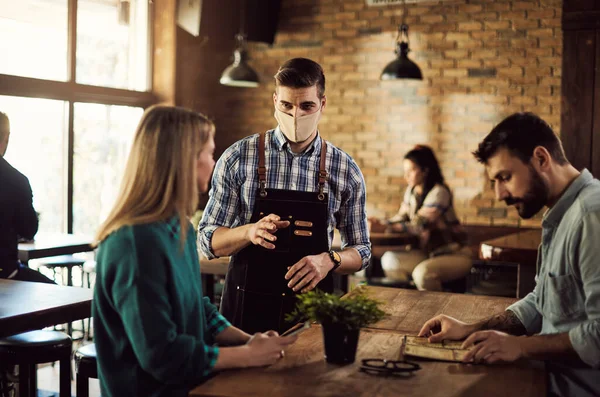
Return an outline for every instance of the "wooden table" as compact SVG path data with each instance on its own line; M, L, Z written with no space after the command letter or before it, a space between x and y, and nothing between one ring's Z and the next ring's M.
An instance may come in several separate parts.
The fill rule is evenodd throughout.
M408 233L384 233L382 232L378 233L370 232L370 239L372 247L383 246L398 246L418 243L418 238L415 236ZM337 230L335 230L333 239L332 244L332 249L337 250L341 250L341 236Z
M287 350L284 358L271 367L225 371L192 390L189 396L218 396L222 397L245 396L293 397L298 396L382 396L507 396L545 396L545 371L531 367L526 361L516 364L490 366L431 361L412 358L408 360L417 361L423 368L412 376L380 377L366 374L359 371L361 360L367 358L402 359L400 350L403 333L415 333L432 314L443 313L455 315L463 320L470 321L491 315L491 311L501 310L513 300L505 298L484 297L372 287L368 287L370 295L389 300L386 304L387 311L394 308L392 317L395 322L378 324L375 328L366 328L361 331L356 362L345 366L327 364L324 359L322 336L320 327L315 325L301 335L296 343Z
M2 337L86 318L91 317L91 306L93 294L93 290L74 287L68 287L49 284L0 279L0 337Z
M459 319L466 322L474 322L488 317L496 313L502 312L511 304L518 300L513 298L446 293L382 287L366 287L367 295L383 303L382 308L389 315L379 322L368 327L383 330L390 330L410 334L417 334L424 323L431 318L439 314L445 314Z
M510 234L505 236L484 241L480 245L480 249L479 253L480 259L507 262L513 262L518 264L517 273L517 297L522 298L534 289L535 285L535 277L537 270L537 252L538 248L541 243L541 229L536 229Z
M18 243L19 259L24 265L28 265L28 260L60 255L66 255L75 253L93 251L91 244L93 239L69 234L41 234L36 236L33 242Z
M204 296L206 296L214 302L214 292L215 276L223 276L227 274L230 258L229 256L217 258L210 260L201 255L200 260L200 266Z

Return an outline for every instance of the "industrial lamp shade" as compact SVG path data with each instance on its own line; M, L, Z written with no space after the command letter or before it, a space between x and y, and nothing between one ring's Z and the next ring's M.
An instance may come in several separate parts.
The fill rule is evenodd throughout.
M423 79L421 70L418 65L408 58L409 47L407 35L408 27L407 25L402 25L399 34L399 38L403 33L407 40L405 41L398 42L396 50L397 58L386 66L380 76L381 80L410 79L416 79L421 80Z
M244 41L243 37L237 37L238 41L238 46L234 52L234 60L232 64L225 69L220 78L220 83L227 86L240 87L258 87L259 83L259 79L257 74L247 63L247 53L244 47Z

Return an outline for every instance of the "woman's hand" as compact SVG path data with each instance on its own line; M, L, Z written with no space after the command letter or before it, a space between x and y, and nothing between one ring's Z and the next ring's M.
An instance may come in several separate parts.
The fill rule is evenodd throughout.
M281 337L274 331L269 331L266 333L257 333L253 335L247 343L246 346L249 352L249 366L262 366L271 365L283 357L285 348L292 344L297 340L298 336L294 335Z

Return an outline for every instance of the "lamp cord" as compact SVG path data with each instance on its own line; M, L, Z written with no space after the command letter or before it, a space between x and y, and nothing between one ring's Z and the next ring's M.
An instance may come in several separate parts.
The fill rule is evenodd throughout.
M245 20L246 4L246 0L241 0L241 5L240 26L240 34L245 36Z

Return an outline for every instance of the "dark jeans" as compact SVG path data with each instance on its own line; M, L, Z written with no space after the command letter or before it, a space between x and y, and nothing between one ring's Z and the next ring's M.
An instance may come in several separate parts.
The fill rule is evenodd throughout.
M45 276L41 273L26 266L19 262L18 261L17 270L18 268L17 274L10 280L24 281L45 283L56 284L54 281ZM4 278L9 275L4 276L0 278Z

